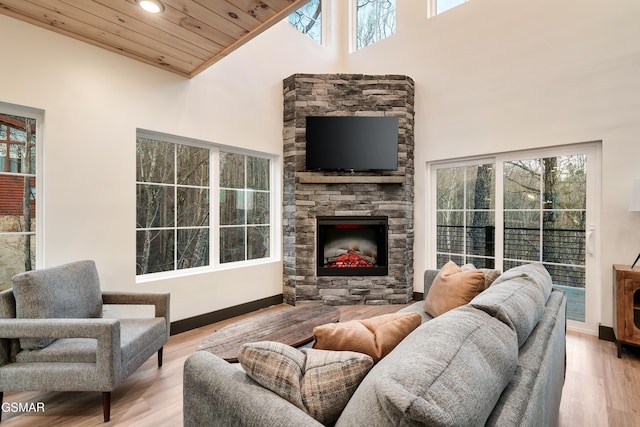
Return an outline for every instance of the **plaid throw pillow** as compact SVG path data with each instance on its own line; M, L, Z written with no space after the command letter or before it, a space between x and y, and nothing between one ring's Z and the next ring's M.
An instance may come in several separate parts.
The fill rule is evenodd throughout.
M306 348L300 351L290 346L276 342L265 341L245 344L241 348L238 358L246 373L255 381L298 407L323 424L334 424L361 381L373 365L372 358L364 354L346 351L331 351L311 349Z

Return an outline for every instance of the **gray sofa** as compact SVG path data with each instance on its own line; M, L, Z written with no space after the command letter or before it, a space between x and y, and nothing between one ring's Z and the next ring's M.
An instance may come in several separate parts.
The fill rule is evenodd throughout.
M404 425L455 426L552 426L558 424L559 408L566 366L565 347L565 327L566 295L561 291L552 289L550 276L541 264L529 264L506 271L488 288L467 304L433 319L423 311L423 301L417 302L401 311L415 311L424 315L424 323L403 340L395 349L372 368L360 384L341 414L335 426L400 426ZM207 352L196 352L186 361L184 371L184 423L186 427L201 425L214 426L256 426L279 425L316 426L321 425L302 410L256 383L238 368ZM435 273L430 271L425 274L425 296Z

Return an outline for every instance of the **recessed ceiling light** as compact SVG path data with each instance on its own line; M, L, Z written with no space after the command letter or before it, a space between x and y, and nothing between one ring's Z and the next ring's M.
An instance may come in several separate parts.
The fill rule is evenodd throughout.
M154 13L155 14L163 12L165 9L164 5L158 0L136 0L137 4L144 10L150 13Z

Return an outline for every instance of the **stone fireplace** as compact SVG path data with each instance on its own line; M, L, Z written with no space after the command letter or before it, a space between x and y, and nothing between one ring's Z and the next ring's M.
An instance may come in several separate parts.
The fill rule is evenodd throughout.
M295 74L284 80L284 188L283 207L284 281L283 293L285 302L294 305L298 301L321 301L327 305L408 303L413 298L413 253L414 133L414 83L409 77L398 75L329 74L325 75ZM398 170L382 172L310 172L305 169L306 116L387 116L398 117L399 126L398 145Z

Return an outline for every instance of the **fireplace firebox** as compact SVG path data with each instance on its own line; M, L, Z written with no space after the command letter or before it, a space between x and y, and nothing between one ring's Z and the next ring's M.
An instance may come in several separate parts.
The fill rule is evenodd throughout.
M388 217L331 216L333 217L317 217L317 272L317 276L384 276L388 274L387 252L388 238Z

